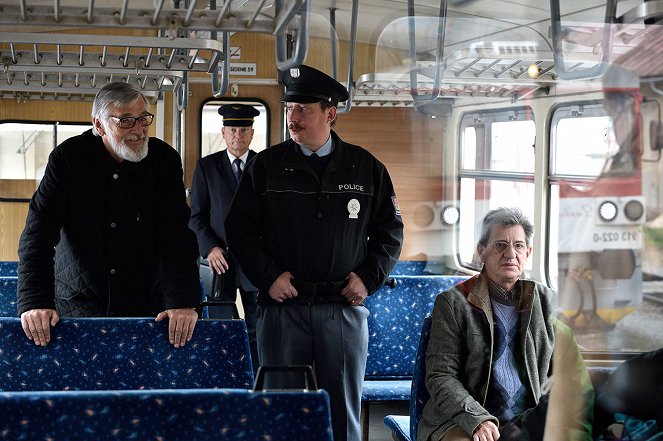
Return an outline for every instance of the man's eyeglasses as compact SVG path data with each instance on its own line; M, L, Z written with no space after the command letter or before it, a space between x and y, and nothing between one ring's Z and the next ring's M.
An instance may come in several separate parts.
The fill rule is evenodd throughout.
M147 113L138 117L123 117L109 116L118 124L120 128L127 129L133 128L137 122L142 126L149 126L153 123L154 115Z
M494 241L492 244L495 253L500 254L504 254L508 249L511 245L505 241ZM527 245L523 242L515 242L512 246L517 254L521 255L526 253L527 249Z

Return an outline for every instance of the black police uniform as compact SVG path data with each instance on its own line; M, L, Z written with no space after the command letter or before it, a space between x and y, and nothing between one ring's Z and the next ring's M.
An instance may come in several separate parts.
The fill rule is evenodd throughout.
M370 294L374 292L384 283L400 255L403 226L391 179L384 165L363 148L344 142L331 130L332 151L324 168L316 172L293 139L259 153L248 165L234 199L226 223L229 243L248 277L260 290L258 313L258 342L261 364L314 364L319 386L329 392L334 436L335 441L360 439L361 388L366 364L368 338L367 321L368 311L363 305L351 306L340 293L351 271L357 273ZM347 91L338 83L321 72L303 66L283 78L288 88L283 100L300 103L326 101L335 106ZM269 296L269 288L281 274L288 271L292 273L298 297L277 304Z

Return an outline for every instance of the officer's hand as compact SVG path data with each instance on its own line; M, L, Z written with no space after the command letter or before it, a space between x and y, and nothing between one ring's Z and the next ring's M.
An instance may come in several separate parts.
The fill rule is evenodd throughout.
M229 266L225 258L223 250L219 247L215 245L210 251L207 256L208 261L210 270L212 272L216 271L217 274L225 273Z
M22 327L27 337L37 345L44 346L50 342L50 327L56 325L59 320L59 316L55 309L32 309L21 314L21 321Z
M170 343L174 345L177 348L185 345L185 343L191 340L198 316L197 312L191 308L180 308L178 309L169 309L158 314L155 320L158 322L167 317L169 320L168 334Z
M363 282L359 276L355 273L351 272L347 278L347 284L340 293L347 299L348 303L355 306L363 304L364 299L368 296L368 292Z
M291 272L283 272L273 283L269 289L269 296L275 301L281 304L284 300L296 297L298 294L291 282L292 276Z
M497 425L492 421L487 420L482 422L475 430L472 436L472 441L496 441L499 439L500 435Z

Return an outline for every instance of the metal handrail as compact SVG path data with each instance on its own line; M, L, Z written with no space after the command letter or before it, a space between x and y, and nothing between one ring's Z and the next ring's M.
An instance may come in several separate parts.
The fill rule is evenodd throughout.
M356 44L357 25L358 13L358 0L353 0L352 5L351 24L351 28L349 46L347 86L349 97L346 101L344 107L337 109L337 113L342 114L350 111L352 104L354 92L354 68ZM330 8L330 21L332 25L332 76L336 79L337 64L336 53L337 36L334 31L335 27L335 10Z
M592 68L580 70L577 69L577 64L568 69L565 64L565 60L563 48L564 31L561 25L560 0L550 0L551 22L552 44L555 65L558 76L565 80L569 80L588 79L600 76L604 73L609 61L608 57L611 52L613 39L613 30L611 24L615 23L617 2L614 0L607 0L603 32L601 40L601 49L600 58L596 65Z
M291 3L289 8L284 11L283 8L282 0L275 0L277 15L274 33L275 39L276 63L278 69L282 71L301 65L304 61L306 57L308 42L308 18L310 10L310 0L298 0ZM287 26L294 16L299 20L300 25L298 29L296 45L292 56L288 58L287 41Z
M442 71L446 25L447 7L447 0L441 0L439 14L436 55L433 83L430 95L421 95L419 92L417 76L420 70L417 65L416 48L416 28L415 23L416 19L414 5L414 0L408 0L408 20L409 52L412 63L410 74L410 82L411 88L410 93L414 102L420 102L435 101L440 95L440 88L442 77Z

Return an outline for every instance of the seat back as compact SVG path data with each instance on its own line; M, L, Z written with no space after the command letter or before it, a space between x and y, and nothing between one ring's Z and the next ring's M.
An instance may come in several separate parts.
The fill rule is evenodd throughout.
M17 276L0 276L0 317L17 317L17 309L16 305L17 295Z
M410 404L410 435L412 440L417 440L417 429L423 410L424 406L431 397L426 386L426 368L425 366L427 349L430 337L432 318L428 316L424 319L423 323L416 355L416 361L413 374Z
M2 438L18 440L52 439L57 440L149 440L289 440L332 441L332 434L329 401L326 391L285 391L261 392L233 389L184 389L180 390L29 392L11 392L0 394L0 412L2 416Z
M370 312L368 319L369 340L365 379L369 380L388 379L411 379L415 363L418 342L415 336L419 335L424 318L431 313L436 295L465 280L467 276L413 275L411 276L395 276L396 283L393 288L385 286L367 298L365 303Z
M177 348L170 344L167 337L168 321L156 322L150 318L63 318L51 331L51 342L45 347L37 346L24 335L19 318L0 318L0 387L0 391L166 389L197 388L235 388L248 389L252 387L253 377L246 326L243 320L214 320L197 322L192 340L183 347Z
M5 277L9 276L16 277L17 275L17 270L18 262L16 261L0 261L0 277Z

